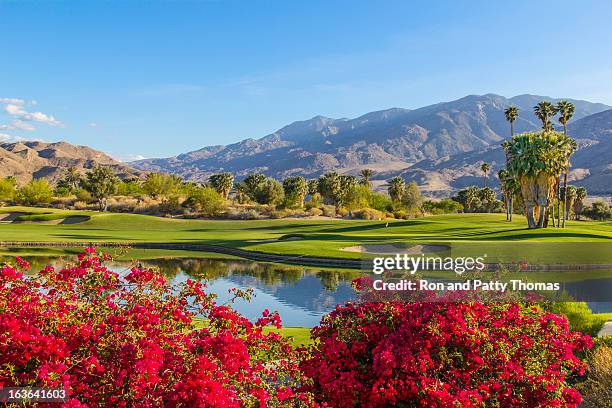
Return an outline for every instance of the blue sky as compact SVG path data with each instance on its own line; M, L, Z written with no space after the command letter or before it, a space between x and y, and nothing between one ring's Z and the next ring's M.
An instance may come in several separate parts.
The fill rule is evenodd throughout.
M0 137L67 141L92 146L121 158L169 156L214 144L228 144L248 137L259 138L291 122L320 114L332 117L354 117L367 112L392 107L414 108L471 94L498 93L506 96L527 93L592 100L612 105L612 2L568 2L384 1L140 1L0 1Z

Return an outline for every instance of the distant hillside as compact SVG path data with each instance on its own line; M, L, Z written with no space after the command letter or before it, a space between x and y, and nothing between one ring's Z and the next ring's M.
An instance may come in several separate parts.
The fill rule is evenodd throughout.
M135 176L143 173L115 160L103 153L85 146L77 146L64 142L51 143L39 142L17 142L13 143L0 143L0 177L15 176L19 183L24 183L34 178L48 178L52 183L63 177L65 170L70 167L75 167L84 171L91 168L96 164L110 166L122 177Z
M481 176L478 161L483 159L500 165L503 158L497 148L509 134L509 126L502 111L511 104L520 108L520 114L515 126L516 132L540 129L540 123L533 113L533 106L542 99L554 102L560 100L536 95L522 95L509 98L493 94L467 96L458 100L436 104L413 110L395 108L369 113L354 119L336 119L319 116L303 121L295 122L259 139L248 139L226 146L218 145L168 158L140 160L131 164L139 169L174 173L195 181L204 181L211 173L229 171L240 177L256 171L279 178L297 174L314 177L331 170L355 174L364 167L375 169L379 186L389 175L400 174L410 180L416 180L424 190L436 195L445 195L457 188L479 182ZM611 108L600 103L568 99L576 105L573 123ZM591 124L594 133L600 134L602 130Z

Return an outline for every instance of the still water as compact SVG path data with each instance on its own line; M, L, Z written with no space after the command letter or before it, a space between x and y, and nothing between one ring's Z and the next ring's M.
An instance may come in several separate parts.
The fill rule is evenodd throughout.
M355 299L356 295L351 286L351 281L360 275L360 271L344 271L315 269L307 267L257 262L239 259L165 257L140 262L143 267L155 268L162 272L172 283L179 283L190 279L206 281L208 291L217 294L218 303L227 303L231 297L228 291L233 288L243 289L252 289L254 295L250 301L239 299L232 306L248 318L254 320L261 316L262 310L278 311L285 326L298 326L313 327L319 323L322 316L334 309L336 305ZM612 277L592 274L589 278L589 272L584 271L585 279L570 280L562 284L563 290L570 295L586 300L593 311L597 313L612 312ZM23 255L32 265L32 272L40 270L48 263L58 267L75 260L73 255L58 255ZM120 273L135 265L133 261L125 260L106 263L110 269ZM4 251L0 258L0 263L13 258L5 255L13 251Z
M354 298L355 294L351 286L351 280L360 275L358 271L343 272L313 269L305 267L275 264L236 259L231 260L208 258L165 258L140 261L143 267L157 268L173 283L183 282L188 279L206 281L208 292L217 294L217 301L222 304L230 301L231 297L228 291L233 288L254 290L250 302L239 298L231 306L248 318L254 320L260 317L263 310L278 311L285 326L298 326L313 327L319 323L322 316L332 310L336 306ZM33 272L41 270L45 265L50 264L59 267L75 260L70 256L27 256L22 256L31 263ZM126 272L134 263L127 261L113 261L106 264L109 269L119 273ZM12 257L0 256L0 262L7 261Z

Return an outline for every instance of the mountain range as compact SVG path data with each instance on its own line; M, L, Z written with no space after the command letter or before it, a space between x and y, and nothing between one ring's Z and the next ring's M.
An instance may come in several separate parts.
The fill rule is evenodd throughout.
M0 177L14 176L20 185L34 178L47 178L51 183L55 182L64 176L67 168L75 167L83 172L97 164L112 167L120 177L139 176L142 172L115 160L101 152L85 146L78 146L63 142L49 143L37 141L23 141L25 142L0 143Z
M464 186L482 183L481 164L485 161L491 164L491 184L497 184L495 173L505 164L500 144L511 132L503 111L510 105L519 107L519 117L514 125L516 133L540 129L541 125L532 109L540 100L556 102L560 99L534 95L521 95L509 98L493 94L467 96L454 101L440 103L412 110L395 108L371 112L353 119L334 119L319 115L307 120L295 122L259 139L246 139L234 144L210 146L169 158L147 159L129 163L133 167L145 171L161 171L180 175L189 180L205 181L210 174L228 171L240 178L256 172L279 178L295 175L315 177L329 171L356 174L363 168L372 168L376 173L373 179L375 186L381 186L391 177L399 175L409 181L416 181L428 195L444 196ZM564 97L577 107L568 129L570 136L578 140L580 148L573 157L571 178L576 184L586 186L591 193L612 194L612 106Z

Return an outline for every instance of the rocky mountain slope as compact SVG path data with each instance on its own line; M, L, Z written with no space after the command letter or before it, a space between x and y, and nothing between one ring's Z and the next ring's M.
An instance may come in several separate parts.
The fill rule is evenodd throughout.
M161 171L179 174L190 180L203 181L214 172L229 171L240 177L255 171L280 178L296 174L314 177L331 170L354 174L366 167L376 170L379 185L390 176L399 174L407 179L417 181L423 189L435 195L445 195L459 187L481 182L480 163L485 160L499 166L503 158L498 148L502 140L509 136L509 126L502 111L509 105L519 106L520 116L515 125L515 132L540 129L540 123L531 110L540 100L559 101L548 97L532 95L522 95L509 98L493 94L467 96L458 100L436 104L413 110L395 108L369 113L354 119L335 119L319 116L303 121L295 122L259 139L248 139L226 146L218 145L168 158L141 160L130 164L142 170ZM581 144L584 148L606 138L606 129L612 129L594 114L610 109L607 105L570 99L576 106L573 124L576 138L589 139ZM607 165L604 158L597 168L590 165L576 173L576 178L587 184L589 177L595 184L596 174ZM593 155L597 149L593 147L585 155ZM585 153L576 156L578 164Z
M111 166L121 177L138 176L141 172L115 160L103 153L85 146L77 146L64 142L50 143L32 141L28 142L0 143L0 177L14 176L20 184L35 178L48 178L52 183L63 177L66 169L73 166L84 171L91 168L96 164Z

